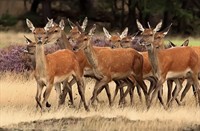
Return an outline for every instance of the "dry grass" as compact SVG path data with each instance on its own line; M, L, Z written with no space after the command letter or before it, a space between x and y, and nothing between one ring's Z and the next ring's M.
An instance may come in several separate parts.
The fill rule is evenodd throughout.
M21 44L19 45L25 44L25 40L24 35L25 35L32 40L34 40L33 37L33 35L31 33L19 32L18 33L9 31L10 32L0 32L0 48L5 47L11 45Z
M28 81L21 75L15 75L11 73L8 73L4 75L0 74L0 127L8 125L11 127L10 124L17 124L21 122L29 122L35 120L39 122L44 122L43 120L51 121L53 119L55 122L58 118L60 122L63 120L59 118L75 118L80 120L77 120L83 123L67 125L69 130L88 130L86 129L95 130L156 130L164 129L167 130L175 130L189 126L200 125L200 110L195 106L193 97L191 91L189 93L186 97L186 106L182 107L177 107L175 103L173 108L167 111L162 108L158 102L148 111L146 111L145 105L140 103L136 94L135 97L135 106L133 107L128 106L124 108L118 108L116 98L115 106L109 108L107 98L104 91L100 94L99 99L105 101L105 103L99 104L96 112L92 107L90 112L85 112L83 108L79 110L70 108L66 104L64 108L58 109L56 107L57 104L56 99L56 94L53 89L49 100L52 105L51 110L42 114L38 111L36 111L35 106L36 83L32 76ZM30 33L0 32L0 48L14 44L25 44L24 34L28 37L33 40L33 35ZM94 84L94 82L90 80L87 80L87 86L86 95L87 101L91 96ZM74 104L78 105L79 99L76 87L74 85L74 95L76 99ZM47 123L45 127L46 130L55 128L54 124ZM195 42L194 45L199 45L199 39L191 39ZM176 40L175 44L181 44L183 40L177 39ZM111 83L112 94L115 85ZM40 129L41 126L34 126L34 128ZM127 97L127 102L129 99ZM62 125L62 123L57 123Z
M76 118L84 118L84 125L88 125L88 129L99 129L104 130L113 129L127 129L127 127L134 128L138 127L138 129L156 129L171 129L175 130L181 127L191 126L196 124L200 125L200 112L199 108L195 106L193 97L191 91L189 93L186 97L186 106L182 107L178 107L174 104L173 108L167 111L162 108L158 102L147 112L145 108L145 105L140 103L136 94L135 97L135 107L128 106L122 109L117 107L117 100L114 107L108 107L108 103L107 98L104 91L100 94L99 99L106 102L99 105L95 111L92 107L90 112L86 112L83 108L79 110L70 108L66 104L64 108L58 109L56 107L57 104L56 99L56 94L53 89L49 100L52 105L51 110L42 114L35 109L35 102L34 98L36 91L36 81L31 77L28 81L20 75L15 75L8 73L0 77L0 127L16 123L23 122L27 122L37 120L43 120L55 118L55 119L75 117ZM87 101L91 96L92 91L94 84L94 82L90 80L87 80L87 86L86 95ZM79 95L77 95L77 90L74 85L74 96L78 98L75 101L76 105L78 105L79 99ZM106 118L117 118L114 122L109 124L105 121L111 121ZM128 120L133 122L130 126L124 125L124 121ZM110 87L112 90L115 85L111 82ZM105 127L103 128L99 126L104 123ZM134 121L138 121L136 122L133 126ZM116 128L116 124L119 128ZM127 102L129 99L127 97Z

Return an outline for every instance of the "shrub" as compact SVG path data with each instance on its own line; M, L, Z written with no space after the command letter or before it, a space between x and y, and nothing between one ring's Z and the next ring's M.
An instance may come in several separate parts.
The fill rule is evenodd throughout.
M30 56L22 51L27 47L20 45L11 45L11 46L4 48L0 49L0 72L4 72L9 71L18 73L23 72L30 71L34 69L34 68L31 61ZM53 46L48 46L45 51L46 53L46 54L54 52L60 48L56 45L51 45Z
M25 55L23 51L25 48L24 46L18 45L11 45L11 46L4 48L0 50L0 71L3 72L8 71L23 72L29 70L30 67L27 65L29 65L28 63L28 59Z

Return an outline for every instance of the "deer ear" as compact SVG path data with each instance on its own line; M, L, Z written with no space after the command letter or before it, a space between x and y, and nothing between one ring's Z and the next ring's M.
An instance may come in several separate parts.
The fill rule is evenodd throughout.
M47 24L46 24L44 28L46 32L47 31L52 27L53 27L53 19L50 19Z
M121 40L122 39L127 36L128 32L128 27L126 27L120 36Z
M143 32L144 30L143 26L142 25L139 21L138 18L136 21L138 29Z
M172 47L176 47L176 45L172 42L169 40L169 45Z
M167 35L172 25L172 23L165 29L164 30L163 34L166 35Z
M47 17L48 22L49 21L54 20Z
M83 22L81 27L83 31L84 32L86 28L88 22L88 18L86 16Z
M180 46L188 46L189 44L189 39L185 40L185 42Z
M148 21L147 24L149 28L150 30L151 28L150 23Z
M65 24L64 20L62 18L60 22L59 23L59 27L62 29L60 30L64 30Z
M133 35L131 39L134 40L137 35L138 35L139 31L137 32Z
M67 19L72 30L75 26L76 26L69 18Z
M27 45L31 44L33 42L31 40L24 35L24 36L26 40Z
M89 35L91 36L95 34L94 33L96 29L96 24L94 24L92 28L92 30L91 28L88 34Z
M103 30L105 35L109 40L111 37L111 36L105 27L103 27Z
M156 32L160 30L162 26L162 19L156 26L154 30L152 31Z
M29 19L26 19L26 23L29 29L33 32L35 29L34 25L32 23Z

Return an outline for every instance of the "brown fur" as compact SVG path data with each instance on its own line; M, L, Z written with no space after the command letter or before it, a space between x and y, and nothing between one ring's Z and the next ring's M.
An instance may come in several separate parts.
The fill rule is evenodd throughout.
M134 74L135 77L138 82L144 90L147 90L143 83L142 78L143 59L141 55L136 51L133 49L117 49L113 50L109 48L103 47L94 48L90 40L90 37L83 34L77 39L76 38L77 44L76 48L84 50L86 56L89 62L93 67L96 73L95 75L100 76L102 77L100 81L96 83L92 98L91 99L93 103L96 98L97 93L98 89L112 80L117 80L126 78L132 74ZM147 99L147 91L145 93Z
M68 50L67 49L55 52L51 54L45 55L44 52L44 45L47 41L47 35L45 29L41 28L34 28L33 24L31 23L32 24L27 24L30 29L35 29L33 30L31 31L35 34L34 35L36 43L36 63L35 74L35 78L37 82L37 89L36 100L38 105L42 108L45 103L46 103L51 91L54 84L62 82L68 79L68 77L72 75L76 78L78 86L78 88L81 98L84 103L85 110L89 110L88 106L86 105L84 93L84 83L82 79L83 72L80 69L79 64L74 53L72 51ZM45 84L47 87L44 93L44 99L41 106L40 102L42 90L44 86ZM55 81L55 78L57 78L57 81Z
M200 97L199 88L200 90L199 84L197 80L198 70L198 63L199 59L196 53L189 47L181 47L164 50L158 50L153 44L155 32L161 27L157 25L155 29L143 29L143 27L139 24L138 28L143 30L144 31L140 34L143 36L143 42L146 46L148 48L148 52L150 59L151 64L154 69L155 76L158 78L158 82L155 90L152 95L152 97L150 103L148 107L150 107L153 100L161 88L162 85L167 78L167 73L172 72L180 72L179 76L168 76L168 78L176 78L188 77L188 74L187 75L182 73L184 71L189 68L192 70L188 72L186 72L190 74L189 76L193 81L195 86L198 91L199 96L199 100L200 102ZM174 96L170 103L171 104L172 102L177 96L181 88L180 83L177 78L176 81L178 86Z

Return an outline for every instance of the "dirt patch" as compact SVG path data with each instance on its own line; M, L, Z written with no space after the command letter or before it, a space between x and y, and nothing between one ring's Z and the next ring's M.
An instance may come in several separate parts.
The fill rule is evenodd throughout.
M20 123L2 127L0 130L56 130L67 130L74 131L81 130L85 131L108 130L112 131L125 130L152 130L170 130L170 131L174 130L195 131L199 131L200 129L200 123L199 125L195 124L193 125L177 126L176 123L171 120L167 121L155 120L151 121L131 120L128 119L123 117L107 118L102 117L98 116L93 116L95 117L78 118L72 117L68 118L54 119L41 120L29 122L22 122Z

